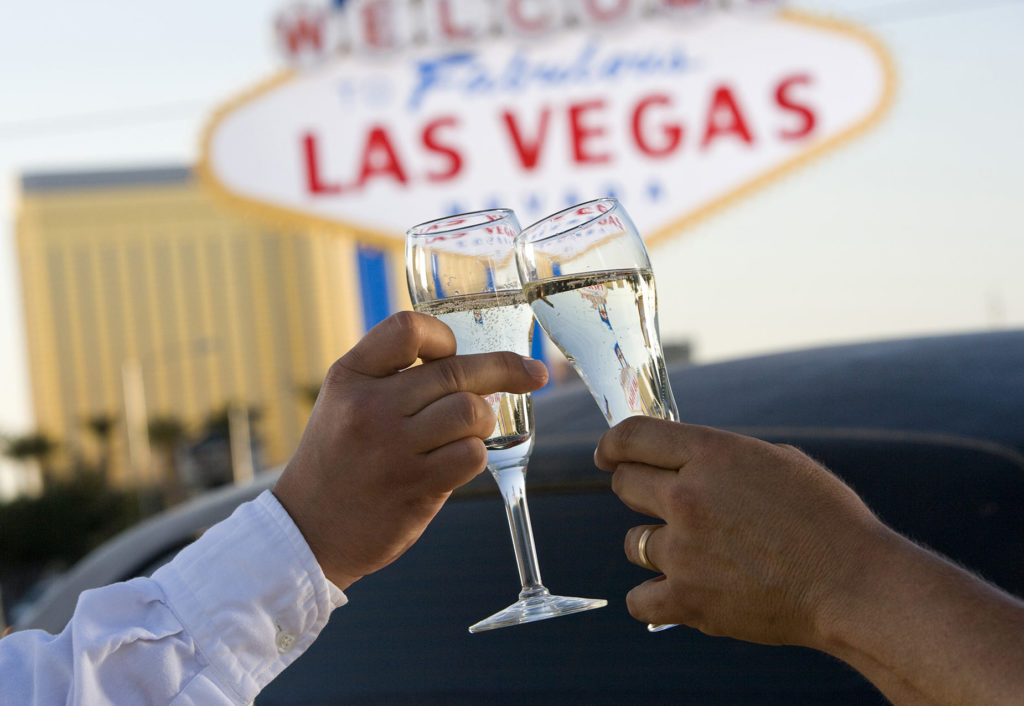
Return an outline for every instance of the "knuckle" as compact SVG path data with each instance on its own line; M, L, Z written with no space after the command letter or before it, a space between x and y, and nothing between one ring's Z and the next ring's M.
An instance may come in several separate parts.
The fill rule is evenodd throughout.
M691 436L690 443L693 449L698 453L714 453L723 447L723 431L705 426L694 426L691 430Z
M698 493L681 484L673 484L667 491L667 506L673 520L678 520L682 527L692 530L703 526L706 520L707 512L703 501Z
M799 452L801 451L795 446L791 444L787 443L776 443L776 447L788 453Z
M489 405L479 396L469 392L461 391L451 395L452 413L455 420L464 428L473 429L487 421L489 417L493 419L493 413Z
M331 364L326 373L323 386L329 389L335 389L344 385L347 381L351 373L350 369L346 365L340 357Z
M410 311L399 311L388 317L383 323L387 326L394 336L402 340L414 340L420 336L425 322L426 315Z
M457 357L448 357L434 362L434 370L443 389L449 394L465 390L468 382L468 377L465 369Z
M798 460L812 463L824 466L819 460L808 455L805 451L798 447L787 443L779 443L774 446L792 460Z
M642 622L670 622L664 618L672 606L665 605L664 601L650 590L651 583L649 582L634 588L627 593L626 598L627 609L633 618ZM651 581L658 581L658 578Z
M742 440L742 437L710 427L699 426L692 429L690 443L690 457L698 462L711 464L716 467L722 464L733 464L737 459L737 454L742 454L741 446L737 446L737 440Z
M629 417L616 425L615 429L615 437L620 447L628 453L639 443L639 438L644 421L643 417L636 416Z
M338 405L335 413L332 417L339 430L347 436L362 439L367 438L377 430L381 421L379 412L375 412L379 403L376 396L370 391L359 387L353 387L348 395Z
M425 338L425 329L428 324L426 315L410 311L399 311L384 321L389 325L388 337L395 341L396 346L403 349L408 348L414 350L418 347L418 343Z
M628 560L632 562L638 559L637 550L640 534L644 529L640 527L633 527L628 530L624 538L624 552Z
M645 620L643 613L643 606L635 591L631 591L627 593L626 600L627 609L631 617L639 621Z
M466 466L467 470L475 475L480 472L486 467L487 461L487 450L482 440L475 438L467 439L467 447Z
M465 392L458 392L449 396L450 415L460 427L469 427L473 426L478 417L478 411L472 394Z
M623 491L624 479L624 474L617 470L612 473L611 488L614 494L621 497Z
M485 438L491 435L498 423L498 418L493 406L481 397L477 396L476 407L478 414L476 420L476 425L479 432Z
M685 512L691 509L695 503L694 496L690 489L679 483L674 483L666 491L671 506L676 508Z
M510 351L501 351L498 354L502 372L509 378L517 378L523 376L523 366L520 356Z
M339 358L327 369L327 373L324 377L324 386L330 389L339 389L347 386L352 377L352 370L347 364L344 358ZM355 350L350 350L346 356L350 356L354 355Z
M468 437L451 443L442 470L446 477L454 479L453 487L464 484L486 467L487 459L487 452L482 440L475 437Z

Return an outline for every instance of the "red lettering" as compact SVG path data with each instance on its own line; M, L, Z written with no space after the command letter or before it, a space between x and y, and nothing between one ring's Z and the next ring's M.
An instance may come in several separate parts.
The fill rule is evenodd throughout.
M521 166L528 171L534 169L537 165L545 139L550 116L550 109L546 106L540 113L540 121L535 138L531 141L523 137L513 113L507 110L503 112L503 117L514 146L518 155Z
M604 135L605 131L603 126L590 126L584 125L584 117L586 113L595 110L602 110L605 105L604 100L598 99L579 103L571 104L569 108L569 121L574 161L579 164L597 164L606 163L611 160L611 155L607 153L595 153L588 150L587 143Z
M535 33L543 31L547 26L551 18L543 14L543 12L537 12L531 17L523 12L523 8L524 0L508 0L508 18L516 25L518 30L528 33Z
M313 133L306 132L303 138L304 158L307 188L311 194L337 194L342 192L342 186L338 183L327 183L322 180L319 167L317 140Z
M651 157L664 157L673 153L680 144L683 134L683 127L679 124L669 123L660 125L661 140L659 145L654 145L645 137L644 122L645 115L651 106L671 106L671 99L663 94L655 94L641 100L637 105L633 113L632 124L632 129L634 140L640 151Z
M450 116L446 116L434 120L427 124L422 133L422 143L430 151L444 156L447 161L447 169L440 171L431 171L427 173L427 179L434 182L448 180L454 177L461 171L462 163L461 155L454 147L439 142L436 134L441 128L457 126L457 118Z
M372 0L361 7L361 25L363 32L363 40L367 46L376 49L388 48L394 44L390 29L393 25L393 19L391 15L391 0Z
M308 45L318 53L323 49L323 33L324 14L316 13L309 16L301 15L292 19L281 18L277 21L276 26L279 37L288 50L289 54L294 56L302 51Z
M816 117L814 113L807 105L796 102L790 94L790 90L794 85L809 84L813 81L808 74L797 74L781 81L778 86L775 95L776 103L783 109L794 113L800 117L800 122L798 126L792 129L783 129L778 132L779 137L785 140L792 140L799 139L808 135L813 131L816 123Z
M472 36L471 31L467 28L458 26L453 22L451 0L436 0L436 4L439 15L439 23L441 31L444 37L450 40L461 40L466 39Z
M737 103L730 89L725 86L719 86L715 92L708 113L705 132L701 144L702 148L706 148L712 141L720 136L734 135L748 144L752 144L753 139Z
M362 157L360 174L357 182L359 187L363 187L371 177L389 176L400 183L404 184L408 181L386 130L380 126L374 126L368 134Z
M611 22L619 19L625 16L631 10L632 0L613 0L611 7L606 7L609 3L598 0L585 0L584 4L584 8L591 20L598 22Z

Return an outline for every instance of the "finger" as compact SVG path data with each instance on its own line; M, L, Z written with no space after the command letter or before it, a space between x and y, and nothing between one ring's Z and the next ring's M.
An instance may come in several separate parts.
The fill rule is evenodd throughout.
M405 438L411 449L419 453L427 452L463 438L472 436L483 440L491 435L497 422L496 416L490 404L482 396L468 392L461 392L445 396L429 404L406 421L407 431Z
M390 316L375 326L348 352L338 361L343 367L360 374L375 377L388 376L412 366L418 358L429 360L455 355L456 349L455 337L446 325L434 317L410 311L403 311Z
M679 617L672 615L679 613L677 603L673 598L669 581L663 576L658 576L636 586L627 593L626 600L628 611L637 620L650 624L665 624L682 622Z
M542 387L548 380L547 368L541 362L506 351L480 354L447 357L429 362L404 371L394 381L402 386L406 414L413 414L446 395L462 392L471 392L482 396L498 392L525 393Z
M683 424L654 418L640 416L627 418L603 434L596 450L594 460L598 468L607 471L614 471L620 462L636 462L664 468L680 468L692 457L694 448L700 444L707 432L706 428Z
M467 483L486 468L487 458L487 451L482 440L476 437L466 437L441 446L423 455L425 463L425 480L435 492L448 492Z
M662 543L664 532L665 525L641 525L628 530L625 538L624 545L626 557L630 562L648 570L658 573L664 573L659 562L659 557L663 557L664 546Z
M676 471L639 464L625 463L619 465L612 478L612 490L626 505L635 511L652 517L665 518L667 510L666 503L671 502L670 488L676 481Z

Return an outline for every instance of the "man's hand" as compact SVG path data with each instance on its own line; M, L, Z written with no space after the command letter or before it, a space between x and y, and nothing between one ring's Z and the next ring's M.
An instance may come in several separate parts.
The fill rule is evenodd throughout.
M844 483L798 450L723 431L634 416L605 433L594 456L599 468L613 472L613 489L629 507L665 522L630 529L624 542L629 560L644 566L638 546L645 529L657 527L646 539L645 555L662 575L634 588L626 597L630 613L646 623L683 623L714 635L724 635L755 642L803 645L827 652L857 668L895 704L1019 704L1024 690L1024 603L885 527Z
M361 577L388 565L406 551L419 537L455 487L465 484L486 467L486 452L483 442L492 433L497 419L483 396L499 391L525 393L541 387L548 379L544 364L509 352L456 356L455 338L446 325L429 316L401 311L373 328L354 348L331 366L298 448L273 490L305 537L328 579L343 589ZM418 358L424 363L411 368Z
M831 596L855 583L861 559L889 533L850 488L798 450L723 431L634 416L605 433L594 456L599 469L614 472L612 489L631 509L665 521L646 540L646 557L663 574L634 588L626 598L631 615L646 623L684 623L714 635L725 635L761 643L824 646L818 630ZM639 539L648 525L631 529L625 540L626 555L632 562L643 565L638 554Z

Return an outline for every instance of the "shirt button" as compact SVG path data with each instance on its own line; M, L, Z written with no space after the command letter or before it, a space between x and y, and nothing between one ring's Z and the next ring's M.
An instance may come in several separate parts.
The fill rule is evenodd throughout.
M275 642L278 652L282 654L290 650L294 647L296 640L296 636L290 632L282 630L279 628L275 638Z

